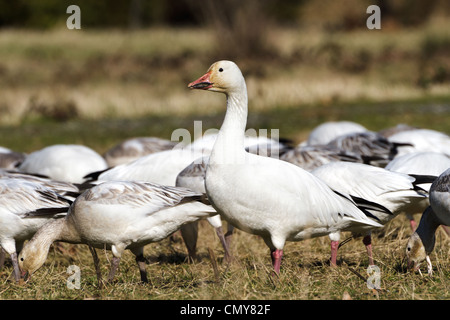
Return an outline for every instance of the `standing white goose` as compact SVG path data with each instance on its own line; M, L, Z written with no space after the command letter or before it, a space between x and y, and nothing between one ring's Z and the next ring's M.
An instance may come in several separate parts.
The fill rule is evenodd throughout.
M416 185L428 177L415 178L406 174L394 172L381 168L359 163L339 162L332 162L314 169L311 173L324 181L333 189L339 192L350 195L354 201L362 206L366 205L368 210L380 223L384 225L400 213L407 211L416 210L423 202L427 203L428 193ZM373 266L371 231L366 229L359 233L364 236L363 241L366 247L369 259L369 264ZM331 257L331 263L335 266L340 233L330 235L332 252ZM429 177L429 181L434 181L434 177ZM356 231L354 235L359 235Z
M243 231L261 236L270 249L274 271L279 274L285 241L297 241L313 237L324 236L342 230L351 230L356 226L366 225L372 227L381 225L371 220L348 199L337 195L323 182L306 171L292 164L272 158L259 156L246 152L244 146L244 134L247 120L248 102L245 79L237 65L230 61L220 61L213 64L205 74L197 80L189 84L190 88L224 93L227 98L227 108L226 115L211 153L206 173L205 184L207 195L213 206L227 221Z
M430 189L430 205L424 212L417 229L410 238L406 247L406 255L408 259L408 267L415 270L419 269L421 263L425 260L427 261L428 273L430 276L432 273L432 265L429 256L433 250L435 245L435 233L437 228L441 225L450 226L450 167L440 175L433 183Z
M20 281L20 272L17 260L17 253L22 249L23 243L31 238L40 227L52 219L66 213L71 202L61 196L51 189L46 187L40 183L35 183L28 180L17 178L2 178L0 181L0 246L10 255L12 262L16 281Z
M55 241L69 242L75 244L87 244L92 248L105 248L112 251L113 256L108 281L112 280L117 269L124 249L130 249L135 255L143 282L147 282L143 249L146 244L162 240L180 228L182 224L188 223L217 213L211 207L200 202L202 195L185 188L169 187L149 183L124 181L108 181L93 187L85 192L76 199L65 218L49 223L42 227L24 247L19 256L20 269L31 274L41 267L46 260L50 245ZM98 271L98 262L94 249L91 249L96 267L98 279L100 284L101 277Z

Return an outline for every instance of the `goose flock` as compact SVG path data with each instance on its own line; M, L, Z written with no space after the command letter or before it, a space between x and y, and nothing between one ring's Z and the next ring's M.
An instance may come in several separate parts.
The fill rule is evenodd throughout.
M268 138L246 136L248 98L245 78L235 62L222 60L213 64L204 75L187 85L190 89L221 93L226 95L226 112L222 126L217 133L204 136L182 147L169 140L155 137L139 137L123 141L102 155L87 147L79 145L55 145L27 154L0 147L0 243L3 263L6 253L11 258L15 282L30 277L46 262L50 246L56 242L88 245L92 255L99 283L102 281L96 249L109 249L113 256L107 281L113 281L123 253L127 248L135 255L142 282L148 282L144 253L144 245L165 239L180 230L190 259L197 259L198 220L205 218L215 230L224 250L226 261L231 261L234 256L230 246L234 229L259 236L267 246L275 275L281 272L283 252L286 242L327 236L330 240L330 265L336 266L341 233L350 232L353 237L362 237L367 251L369 266L377 263L373 256L371 234L399 215L406 215L411 222L412 235L406 246L407 267L420 271L421 262L427 261L428 274L432 273L431 253L436 241L435 232L441 224L447 232L450 224L450 137L442 132L403 125L374 132L357 123L346 121L325 122L312 130L307 140L297 145ZM422 214L419 225L414 224L414 214Z

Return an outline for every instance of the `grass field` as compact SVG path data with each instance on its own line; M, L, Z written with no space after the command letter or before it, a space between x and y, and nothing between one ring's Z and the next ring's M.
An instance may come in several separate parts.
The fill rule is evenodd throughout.
M188 91L187 84L204 73L211 63L223 58L209 30L159 28L134 32L114 31L81 31L55 30L43 32L12 30L0 31L0 145L19 151L28 152L56 143L77 143L89 146L101 153L126 138L136 136L158 136L170 139L173 129L184 128L193 131L194 121L201 120L203 129L220 128L224 113L224 97ZM431 257L434 264L434 275L430 277L407 272L404 257L406 242L411 233L406 217L399 216L381 231L374 234L374 252L376 263L380 269L381 291L367 289L367 259L361 239L353 240L340 249L338 268L329 267L329 239L324 237L286 245L280 278L272 278L269 252L261 239L236 230L232 245L235 261L228 265L222 262L223 252L213 230L206 222L201 224L198 246L201 260L193 264L186 261L186 250L179 236L175 242L169 239L146 246L150 284L142 286L132 253L125 255L115 282L98 291L91 257L85 246L64 245L64 253L52 248L46 264L25 284L16 285L10 278L12 269L9 260L0 272L0 299L155 299L159 300L212 299L281 299L285 300L350 298L356 300L376 299L389 300L431 299L448 300L450 295L449 237L438 231L436 247ZM271 31L273 55L262 59L237 59L247 79L250 103L248 127L256 129L279 129L280 135L301 143L313 127L327 120L349 120L358 122L372 130L380 130L401 123L450 133L450 24L439 22L418 30L368 31L328 34L312 30L283 29ZM66 271L70 264L81 268L81 289L69 289L66 283L69 275ZM111 253L101 252L102 270L106 274Z
M132 254L126 251L114 283L98 290L95 272L90 254L86 246L63 245L66 251L62 253L52 247L47 262L27 283L18 285L8 280L11 270L9 263L0 273L2 299L115 299L138 300L145 299L192 300L294 300L315 299L322 300L350 298L354 300L372 300L448 299L450 292L450 277L448 251L450 239L438 229L436 247L431 257L434 267L433 277L426 276L426 270L422 269L423 275L407 272L404 257L406 243L410 233L409 224L404 216L399 216L381 231L376 233L373 238L375 263L380 269L380 291L367 288L367 280L370 276L367 272L368 264L365 249L360 239L355 239L340 248L337 268L329 267L330 243L327 237L287 243L285 247L281 271L279 278L273 278L269 251L260 238L238 231L233 235L232 248L235 259L229 266L223 260L223 251L213 229L204 221L200 226L198 249L200 261L187 264L185 247L180 238L176 237L175 241L169 239L146 246L145 253L148 264L147 269L151 283L147 285L141 284L139 273ZM66 269L71 265L77 265L81 271L80 289L68 289L67 282L74 283ZM99 250L103 275L107 275L111 253ZM343 240L349 234L343 233Z

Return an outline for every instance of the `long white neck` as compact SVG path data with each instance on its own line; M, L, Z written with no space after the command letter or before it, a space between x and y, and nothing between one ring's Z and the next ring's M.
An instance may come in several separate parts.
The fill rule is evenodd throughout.
M209 164L234 164L243 163L245 156L244 142L246 123L247 125L248 103L247 89L244 81L240 89L227 94L227 109L224 121L218 135L211 154Z

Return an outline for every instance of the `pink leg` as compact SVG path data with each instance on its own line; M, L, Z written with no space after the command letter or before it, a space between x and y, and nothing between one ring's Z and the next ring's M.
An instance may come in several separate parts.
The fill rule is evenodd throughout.
M371 235L367 235L363 238L363 242L366 248L369 260L369 265L374 265L374 263L372 253Z
M414 219L410 219L410 225L413 232L416 230L417 226L417 224L415 220Z
M283 250L277 249L273 250L271 252L272 261L275 272L278 274L280 273L280 269L283 252Z
M337 266L337 253L339 245L339 241L331 241L331 256L330 265L333 266Z

